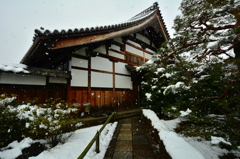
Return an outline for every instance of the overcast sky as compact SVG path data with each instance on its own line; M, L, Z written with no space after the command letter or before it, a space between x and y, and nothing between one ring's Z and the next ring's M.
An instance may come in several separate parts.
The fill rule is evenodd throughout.
M58 29L58 30L91 27L114 24L124 22L150 6L155 2L158 2L162 14L166 25L171 37L172 37L173 32L172 28L174 19L176 15L180 14L179 8L181 0L0 0L0 61L10 63L19 63L32 44L32 39L34 35L34 29L40 29L40 27L51 30Z

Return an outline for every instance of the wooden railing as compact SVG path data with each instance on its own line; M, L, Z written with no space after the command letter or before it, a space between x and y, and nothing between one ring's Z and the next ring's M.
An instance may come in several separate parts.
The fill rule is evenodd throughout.
M79 157L77 158L79 159L83 159L87 153L94 143L96 140L96 153L99 153L100 152L99 147L99 143L100 145L99 141L99 137L102 131L105 127L110 121L112 118L116 113L117 112L113 112L109 117L107 120L96 134L87 146L83 151Z

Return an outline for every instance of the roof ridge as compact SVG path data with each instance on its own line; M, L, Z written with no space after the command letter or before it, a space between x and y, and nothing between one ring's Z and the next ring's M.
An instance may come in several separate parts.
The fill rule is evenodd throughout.
M149 13L153 13L151 12L155 11L159 9L158 4L157 2L154 2L153 5L144 10L130 19L129 20L129 21L137 19L140 17L142 17L149 14Z
M167 33L168 35L168 33L167 29L159 9L158 3L156 2L154 2L151 6L134 16L130 19L120 23L116 24L106 25L102 26L88 27L84 28L66 29L57 30L59 29L52 30L42 28L42 27L39 29L35 29L34 31L35 33L33 38L33 42L35 42L37 38L42 36L57 35L61 35L85 33L96 31L104 31L111 29L115 29L123 27L126 27L130 25L136 24L143 20L144 20L152 15L158 11L159 11L163 24Z

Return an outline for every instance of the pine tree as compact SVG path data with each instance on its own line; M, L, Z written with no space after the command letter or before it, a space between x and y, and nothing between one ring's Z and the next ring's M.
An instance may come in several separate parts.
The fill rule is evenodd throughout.
M192 109L192 120L197 119L201 120L209 114L224 114L227 118L226 123L230 132L236 135L240 135L240 130L237 125L239 124L240 114L240 46L240 0L183 0L180 7L182 14L176 17L174 22L175 36L167 42L163 44L157 53L153 56L152 60L140 67L140 71L143 70L147 71L145 80L142 84L143 91L147 96L147 100L152 109L158 111L162 111L169 116L178 116L180 110Z

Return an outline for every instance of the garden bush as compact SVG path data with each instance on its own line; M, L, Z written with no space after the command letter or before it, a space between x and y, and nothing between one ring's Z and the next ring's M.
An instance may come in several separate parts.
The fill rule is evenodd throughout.
M12 141L16 140L20 140L25 137L29 137L33 139L42 139L46 140L50 147L56 146L59 142L63 142L73 133L69 133L63 136L64 133L71 132L79 127L83 124L73 122L75 118L75 113L77 113L77 109L71 107L64 101L60 99L55 99L51 98L43 104L37 105L33 105L30 103L18 105L19 104L11 104L12 101L17 98L15 96L11 97L5 96L7 95L2 95L0 100L1 108L1 116L0 120L1 124L0 130L1 140L1 147L4 146Z

